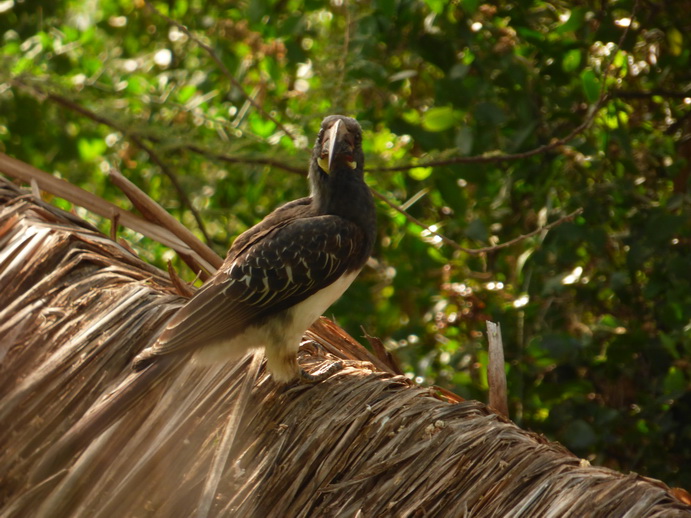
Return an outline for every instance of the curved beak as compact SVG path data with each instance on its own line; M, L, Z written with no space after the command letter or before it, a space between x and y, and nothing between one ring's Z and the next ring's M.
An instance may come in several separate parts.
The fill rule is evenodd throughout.
M324 137L318 163L320 167L325 173L330 174L336 166L336 163L343 163L353 170L357 165L353 158L355 143L354 137L347 128L344 122L340 120L336 120L334 124L328 129Z
M328 133L328 160L327 164L329 172L331 172L333 166L334 156L341 152L343 147L350 145L343 139L348 133L347 129L341 120L337 120L333 126L330 129Z

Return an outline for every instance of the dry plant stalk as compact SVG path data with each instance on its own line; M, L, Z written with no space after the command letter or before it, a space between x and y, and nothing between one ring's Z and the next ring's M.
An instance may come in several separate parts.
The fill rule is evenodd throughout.
M500 325L489 321L486 322L488 342L488 355L489 359L488 372L489 398L489 405L504 417L509 418L507 386L502 338Z
M184 301L164 273L142 262L123 247L62 211L39 203L0 178L0 402L0 517L36 516L251 516L428 516L691 517L691 508L677 501L661 482L590 466L560 446L521 429L477 402L460 400L413 384L405 377L388 372L386 362L373 356L329 320L321 319L308 333L299 359L309 369L336 357L344 359L347 367L321 384L278 386L251 357L232 365L203 367L183 363L161 376L134 408L115 420L105 432L85 439L78 454L64 460L64 464L32 484L30 476L49 449L105 395L130 374L129 363ZM250 403L235 415L235 401L247 390Z
M35 184L40 188L86 209L105 218L113 220L117 219L114 223L119 223L175 250L195 272L202 268L209 272L214 272L216 268L222 261L209 250L204 256L198 254L193 247L184 242L180 237L169 230L157 224L143 219L95 195L12 157L0 152L0 172L24 182Z

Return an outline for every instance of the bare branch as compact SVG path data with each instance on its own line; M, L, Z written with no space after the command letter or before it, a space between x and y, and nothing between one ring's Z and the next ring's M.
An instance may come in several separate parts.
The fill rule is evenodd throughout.
M287 165L280 161L268 158L233 157L225 154L210 151L193 144L184 144L181 148L206 157L212 159L228 163L239 164L264 165L284 170L291 173L297 174L305 177L307 173L305 167L296 167Z
M117 241L117 234L119 227L119 220L120 218L119 213L115 212L112 217L111 220L110 236L112 241Z
M566 136L560 139L556 139L549 143L521 153L506 154L491 152L483 155L467 157L455 157L439 160L432 160L419 163L396 166L372 168L370 171L375 172L392 172L405 171L419 167L435 167L459 164L470 164L497 163L509 161L515 161L546 153L566 144L590 126L593 119L604 103L603 101L597 101L584 121L575 128Z
M664 89L656 89L648 91L631 91L621 90L612 92L612 97L636 99L639 98L649 98L654 96L683 99L691 97L691 92L676 91Z
M132 140L138 146L148 153L152 149L143 141L145 139L154 143L162 143L161 139L152 135L144 135L100 114L94 112L72 100L55 93L49 92L35 85L28 85L19 80L14 80L13 85L26 90L32 90L40 97L45 98L101 124L113 128ZM287 171L299 175L306 176L305 168L290 166L278 160L267 158L235 157L205 149L195 144L168 145L167 149L172 150L182 149L216 160L228 163L236 164L265 165ZM189 201L186 203L183 197L183 204L191 210L206 240L210 241L204 228L203 223Z
M155 151L138 136L130 134L130 138L134 143L148 154L150 158L169 179L173 185L182 203L192 214L207 243L211 244L211 239L206 230L205 225L199 213L194 207L185 190L180 183L177 177L162 159L158 155Z
M528 233L501 244L475 249L465 248L437 231L432 229L381 194L373 189L370 189L374 196L383 201L392 208L403 215L410 221L415 224L441 239L443 243L453 248L458 251L473 255L483 254L496 251L508 247L542 232L545 232L563 223L572 219L583 212L582 207L564 216L553 222L538 228Z
M199 213L194 207L185 190L180 183L177 177L173 172L154 150L139 137L135 135L130 135L130 139L139 147L148 154L153 163L157 165L162 172L169 178L183 206L191 212L199 229L207 243L211 244L211 238L206 230L204 222Z
M570 221L583 212L583 208L579 208L574 211L550 223L540 227L528 233L519 236L506 242L500 244L482 248L474 249L468 253L479 254L492 252L509 247L531 237L541 233L546 232L557 226L562 224L565 222Z
M392 208L406 217L410 221L433 234L440 238L443 243L459 251L471 254L476 253L472 250L461 246L459 244L436 231L431 229L421 221L413 216L396 204L392 202L386 197L372 188L371 191L375 197L383 201Z

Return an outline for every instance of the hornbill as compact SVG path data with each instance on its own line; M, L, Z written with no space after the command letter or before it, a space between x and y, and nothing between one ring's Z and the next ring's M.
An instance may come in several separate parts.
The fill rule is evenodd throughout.
M154 343L134 359L133 369L141 370L161 356L185 354L194 351L194 360L202 362L238 357L255 348L264 347L268 368L276 382L289 382L299 377L308 382L319 381L339 368L338 363L317 378L297 366L297 350L304 331L348 288L371 254L376 232L375 210L372 196L363 178L364 159L361 128L355 119L333 114L323 119L309 165L310 196L290 202L276 209L259 223L242 234L234 241L221 268L174 316Z
M204 361L220 357L239 357L250 350L264 347L269 371L277 382L289 382L299 378L308 382L319 382L343 367L338 361L319 375L309 374L299 367L297 360L298 347L304 332L350 285L371 254L376 232L375 210L372 196L363 178L364 159L361 128L355 119L333 114L323 119L309 165L310 196L287 203L277 209L234 241L221 268L172 318L153 344L142 351L133 361L133 372L112 391L104 396L56 442L52 444L28 476L35 484L56 473L95 437L147 395L172 366L189 358Z

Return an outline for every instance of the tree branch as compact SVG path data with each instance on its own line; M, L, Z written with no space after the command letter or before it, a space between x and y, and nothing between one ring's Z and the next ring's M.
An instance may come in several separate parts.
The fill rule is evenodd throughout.
M464 164L498 163L508 161L515 161L546 153L559 147L566 144L582 132L589 127L595 115L601 108L604 103L604 97L593 105L591 111L587 116L585 120L564 137L556 139L549 143L524 152L509 154L498 153L494 151L483 155L467 157L453 157L448 159L438 160L432 160L420 163L396 166L372 168L368 171L375 172L394 172L405 171L419 167L436 167L449 165Z
M477 255L492 252L509 247L542 232L546 232L559 225L574 218L583 212L582 207L558 219L557 220L511 240L497 245L475 249L466 248L440 233L432 229L421 221L413 216L396 204L387 199L386 197L373 189L371 189L374 196L383 201L392 208L403 215L410 221L441 239L443 243L458 251L473 255Z
M685 92L662 89L655 89L648 91L634 91L616 90L612 92L611 96L619 98L648 98L656 96L671 98L678 98L682 99L691 97L691 92Z
M113 128L132 140L138 146L146 146L148 149L141 148L147 153L152 150L144 142L144 138L154 143L162 143L161 139L151 135L144 135L130 129L124 125L102 115L94 112L72 100L63 96L48 91L38 86L27 84L16 78L11 84L25 90L33 90L39 96L45 98L101 124ZM296 174L306 176L305 168L287 165L280 161L268 158L235 157L205 149L196 144L171 145L167 149L175 150L182 149L216 160L234 164L265 165ZM194 215L208 243L209 238L197 213L191 205L185 204Z
M531 237L543 232L546 232L557 226L573 219L577 216L583 213L583 208L579 208L574 211L550 223L540 227L532 231L500 244L492 246L477 249L473 249L471 253L478 254L492 252L509 247Z
M283 170L295 174L306 176L307 173L305 168L287 165L278 160L267 158L234 157L224 154L211 151L200 147L194 144L185 144L179 147L206 157L212 159L228 163L237 164L264 165Z
M148 154L150 158L170 180L182 202L183 206L190 210L198 226L204 237L207 244L211 245L212 241L206 230L205 225L200 215L193 205L179 181L177 177L163 161L154 150L137 135L130 135L129 137L134 143Z

